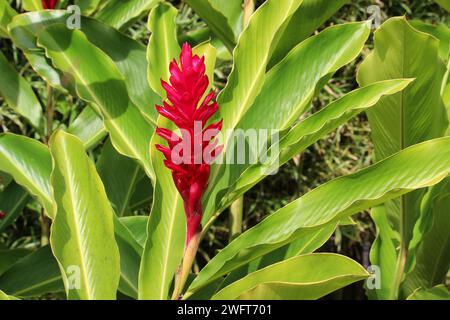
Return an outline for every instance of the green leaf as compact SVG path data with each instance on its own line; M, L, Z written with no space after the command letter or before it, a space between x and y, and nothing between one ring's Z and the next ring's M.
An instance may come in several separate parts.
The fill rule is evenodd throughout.
M0 300L19 300L18 298L11 296L10 296L6 294L2 291L0 289Z
M50 148L54 163L51 179L57 213L52 225L50 242L55 256L59 263L64 281L67 295L69 299L115 299L120 276L120 263L118 247L114 238L114 224L113 219L114 213L108 200L105 190L92 162L85 153L83 143L76 137L58 130L52 137L50 143Z
M83 143L86 149L90 149L94 147L104 139L107 133L103 124L103 120L99 117L91 107L87 106L83 110L73 122L69 127L67 131L72 134L78 137Z
M17 113L24 117L41 133L43 133L44 123L42 108L36 96L28 82L19 74L11 64L9 64L5 56L0 51L0 72L2 76L2 80L0 84L0 94L5 100L8 105Z
M440 93L442 81L446 69L438 54L438 41L434 38L411 27L404 17L388 19L375 33L375 49L364 61L360 66L357 78L360 85L367 85L376 81L402 77L416 78L416 80L401 93L388 97L367 112L374 142L376 159L380 160L416 143L442 136L448 125L446 111L442 101ZM406 245L410 242L414 225L418 217L421 192L417 192L395 200L386 204L387 213L393 226L396 231L403 230L402 241Z
M220 107L220 114L223 118L223 132L234 128L253 103L263 87L265 77L266 65L269 59L270 49L275 37L281 26L300 5L303 0L291 0L285 1L269 0L264 3L253 15L247 27L240 36L239 41L233 53L234 60L234 64L226 86L220 94L218 100ZM258 45L254 44L256 37L258 40ZM225 138L223 142L226 148L227 142Z
M49 246L45 246L19 260L0 276L0 289L11 295L19 297L31 297L54 292L59 292L64 290L58 265Z
M442 7L449 12L450 12L450 0L435 0L435 2L439 4Z
M414 28L422 32L428 33L433 36L439 40L439 55L442 60L446 61L449 59L450 47L450 29L443 24L434 25L428 24L420 20L413 20L409 22Z
M133 160L119 154L113 147L109 139L103 147L97 162L97 169L106 190L109 199L116 214L120 217L131 214L130 204L131 198L136 189L136 186L140 179L144 177L145 174L138 164ZM150 194L153 191L150 189L146 191Z
M119 291L134 299L138 299L138 281L141 256L143 248L141 244L137 242L129 228L127 227L114 214L114 220L115 238L120 254L120 270L121 270L119 286Z
M243 11L243 0L230 0L226 1L218 0L209 0L211 6L217 10L225 16L227 20L228 25L230 26L233 31L235 39L237 39L242 31L244 26L243 17L244 12Z
M272 160L270 160L263 164L259 163L252 165L239 176L233 186L229 188L229 195L223 198L221 208L224 208L235 199L255 185L267 176L267 174L287 162L293 157L301 152L324 136L364 110L373 106L384 96L394 94L404 89L410 82L410 80L389 80L379 82L353 91L345 95L314 114L305 119L300 121L293 127L288 132L285 136L281 138L279 144L268 151ZM274 148L278 148L279 152L275 154Z
M24 10L29 11L43 10L42 3L40 0L22 0L22 5Z
M225 123L228 116L238 121L236 128L245 132L249 129L253 131L261 129L286 130L305 112L317 88L324 78L355 58L362 48L369 34L369 29L366 22L340 25L328 28L318 35L303 42L294 49L290 53L285 59L267 73L265 81L260 94L242 118L237 120L238 113L236 109L232 115L224 114L224 130L231 128ZM224 165L219 163L213 166L211 172L210 187L206 195L206 207L203 222L207 221L219 208L220 197L216 195L226 193L229 187L233 184L245 168L245 165ZM230 139L229 144L223 156L225 160L231 155L236 146L236 139ZM221 103L219 98L220 110L226 110L231 106ZM273 106L277 106L276 112L267 113ZM261 144L266 141L257 141ZM224 140L225 146L228 140ZM346 43L345 47L341 43Z
M31 194L37 197L45 209L46 213L49 217L54 217L54 211L52 202L50 184L47 182L51 172L51 158L47 147L36 140L23 136L8 133L0 135L0 171L6 172L12 176L17 183L25 188Z
M252 261L247 265L235 270L228 275L220 286L221 289L251 273L278 262L297 256L311 253L320 248L330 237L336 229L337 223L330 223L313 229L308 237L302 237L259 258Z
M211 30L224 44L231 53L236 43L235 35L223 12L222 12L217 8L212 0L186 0L186 3L206 22Z
M161 85L161 80L168 82L170 77L169 66L170 62L179 56L180 50L177 39L176 22L177 11L173 6L168 3L162 2L151 10L148 20L148 29L152 32L149 41L147 49L148 73L148 81L153 90L159 94L165 100L166 94Z
M9 33L7 29L8 24L10 23L12 19L17 13L9 4L7 1L1 1L0 4L0 38L9 38Z
M372 207L413 190L433 185L441 181L450 174L450 137L433 140L410 147L397 154L353 174L335 179L309 192L271 215L254 227L243 233L221 251L205 266L191 285L189 291L194 291L246 263L297 239L310 233L311 228L335 222L353 214Z
M450 219L448 214L450 206L450 179L447 179L429 190L422 207L423 212L414 229L414 235L409 248L410 254L413 258L412 267L410 271L406 273L404 282L402 284L402 291L404 296L408 296L414 292L416 288L423 288L428 289L439 284L444 283L446 275L450 267L450 236L448 231L450 230Z
M149 157L148 143L154 128L142 116L138 108L130 101L122 75L109 57L89 42L84 34L77 30L72 30L60 25L52 25L41 32L38 42L40 46L46 49L47 54L58 68L73 75L77 84L78 95L83 99L97 106L99 113L103 116L105 128L109 133L113 144L116 150L127 156L138 160L149 176L154 176Z
M450 293L446 286L444 285L439 285L430 289L424 290L426 289L419 289L417 290L408 297L407 300L450 300Z
M276 46L270 60L269 67L276 65L285 55L298 44L309 37L309 36L344 5L350 1L348 0L337 0L333 1L323 0L304 0L300 7L289 20L285 22L284 29Z
M0 234L7 227L15 222L17 218L22 212L27 203L30 201L30 197L27 191L20 186L15 183L11 183L4 191L0 192L0 211L6 212L6 217L0 220Z
M204 56L205 58L206 71L205 72L209 80L209 85L207 89L206 88L206 93L210 91L213 86L214 82L214 72L216 63L217 53L216 48L212 45L210 41L206 41L199 44L193 48L193 54L200 57Z
M124 217L120 218L120 220L130 231L136 241L143 247L144 247L147 236L147 229L148 217L146 216L127 216L129 217Z
M157 113L153 107L148 107L160 102L158 95L150 89L147 83L147 73L146 48L141 44L111 27L91 18L81 17L81 29L85 34L90 42L108 55L113 61L123 76L130 98L149 122L156 123ZM37 35L46 27L53 24L65 24L69 14L65 11L57 11L53 10L28 13L16 16L9 27L14 44L23 50L25 55L37 73L53 86L64 91L68 90L73 94L75 85L72 73L65 73L55 69L46 57L43 49L37 46Z
M102 0L75 0L75 4L79 6L83 15L89 15L93 13L99 6L101 4Z
M154 135L151 141L150 148L150 153L156 176L156 182L154 186L153 204L147 227L147 237L142 258L139 279L139 299L164 300L168 298L169 290L172 280L177 268L181 261L183 253L186 230L186 222L183 205L183 201L174 184L171 171L165 167L163 155L155 148L155 144L164 144L165 142L161 137ZM173 124L168 120L160 116L158 122L158 127L172 128Z
M245 300L272 300L276 299L303 300L308 300L317 299L354 282L362 280L368 277L368 273L361 265L347 257L341 255L326 253L317 253L298 256L267 267L250 274L242 279L226 287L213 296L213 299L228 300L234 299Z
M0 249L0 275L2 274L18 261L22 259L26 256L30 254L30 250L24 249L8 249L6 250Z
M108 1L105 6L101 8L101 9L96 16L97 19L104 22L109 25L117 29L124 29L131 23L136 19L143 15L158 3L162 0L122 0L120 1Z
M392 298L391 293L394 289L395 268L397 260L397 248L399 241L397 233L392 228L386 213L386 209L384 205L375 206L371 211L371 216L375 224L377 232L377 236L372 245L370 253L370 261L372 265L378 266L381 273L379 276L380 286L379 288L370 289L366 288L366 293L370 299L387 300Z

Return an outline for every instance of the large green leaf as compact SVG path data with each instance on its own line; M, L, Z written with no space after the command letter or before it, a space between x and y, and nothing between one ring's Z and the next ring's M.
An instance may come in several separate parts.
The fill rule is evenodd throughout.
M260 94L245 114L238 115L235 109L234 119L239 120L236 127L244 132L260 132L259 129L267 130L271 129L280 130L287 130L308 107L315 92L327 76L355 58L362 48L369 34L369 29L366 22L340 25L329 28L318 35L305 41L292 50L286 58L268 72ZM224 165L219 163L213 166L211 172L210 188L206 195L206 207L203 222L207 221L219 208L220 195L227 191L229 187L237 178L247 165ZM228 159L238 145L234 135L229 144L224 155L224 159ZM224 113L224 130L228 129L226 119L231 116ZM226 104L220 104L221 110L231 107ZM268 113L267 110L271 110L273 106L277 106L277 111ZM258 141L259 146L266 141ZM237 115L243 118L237 119ZM348 44L344 47L342 43ZM318 61L312 64L311 61Z
M349 0L337 0L333 1L325 0L304 0L299 9L295 13L290 20L286 22L282 33L280 34L280 38L272 54L270 61L269 66L273 66L277 63L293 48L308 37L329 18L345 4L349 2Z
M49 178L51 171L51 157L47 147L36 140L23 136L8 133L0 135L0 170L6 172L12 176L17 183L25 188L31 194L37 197L45 209L47 215L54 217L54 211L52 203L51 190L49 182Z
M245 0L230 0L226 1L218 0L208 0L211 6L222 13L226 18L229 25L233 31L235 39L237 39L242 31L244 24L243 19L244 13L243 7L245 4Z
M409 248L410 254L413 258L411 269L405 276L405 279L402 285L402 294L406 297L413 293L418 288L429 289L436 285L444 283L445 278L447 273L450 268L450 220L449 216L450 200L450 179L447 179L430 189L427 195L424 199L423 212L415 227L413 239Z
M0 276L0 289L9 294L19 297L31 297L53 292L59 292L64 290L64 288L57 262L55 259L49 246L45 246L19 260Z
M83 15L87 15L91 14L98 8L102 1L103 0L75 0L75 4L79 6Z
M306 148L362 111L376 104L383 96L394 94L404 89L410 82L410 80L390 80L378 82L353 91L345 95L311 116L299 122L292 128L288 132L280 141L276 147L280 150L276 153L269 148L270 160L263 164L259 163L251 166L242 173L228 190L228 195L223 198L219 211L228 206L232 201L255 185L260 181L266 177L267 173L290 160L294 156L305 150Z
M22 0L22 5L24 10L28 11L43 10L42 1L38 0Z
M448 122L445 107L442 101L441 94L442 81L446 70L445 66L439 56L439 42L433 37L425 33L417 31L407 22L405 17L388 19L375 33L375 50L364 60L359 69L357 80L363 86L377 81L401 77L409 77L417 79L401 93L388 97L367 112L371 128L375 149L375 156L378 161L407 147L426 140L442 136L448 127ZM412 236L414 226L420 214L420 203L424 190L420 190L386 203L385 211L394 232L399 233L400 247L391 298L396 297L407 255L407 248ZM381 244L391 247L388 239L383 239ZM371 261L376 265L380 261Z
M239 268L230 273L223 281L219 289L223 288L232 283L242 278L251 273L273 264L297 256L312 253L323 245L335 231L337 223L331 223L315 228L308 237L302 237L261 257L251 261L249 264Z
M27 191L20 186L15 183L10 183L7 188L0 193L0 211L6 212L6 217L0 220L0 233L8 226L12 224L22 212L23 209L30 200L30 197Z
M266 65L268 61L270 52L270 48L281 26L300 5L303 0L289 0L285 1L269 0L264 3L253 15L247 27L240 36L239 41L233 53L234 60L234 64L226 86L220 94L218 100L220 107L220 114L223 118L223 131L234 128L253 103L263 87L265 77ZM223 140L225 147L227 144L226 135Z
M163 2L157 5L150 13L148 20L148 29L152 32L150 38L147 51L148 71L148 81L153 90L158 93L164 99L167 95L161 85L161 80L168 82L170 77L169 64L173 59L178 58L180 51L177 39L176 22L177 10L168 3Z
M439 285L429 289L419 289L412 294L406 299L408 300L450 300L450 292L446 286L444 285Z
M150 153L156 176L156 183L154 186L153 204L147 227L147 239L142 257L139 278L139 299L151 299L166 300L169 294L169 290L173 277L182 258L186 231L186 221L184 213L183 202L174 184L171 171L164 166L164 158L160 152L155 148L155 144L163 144L166 142L160 137L154 134L150 146ZM172 128L172 124L167 119L160 117L158 123L158 127Z
M229 300L233 299L248 300L266 300L281 299L298 300L296 299L308 300L317 299L354 282L362 280L368 277L367 271L360 265L356 262L344 256L326 253L321 253L317 254L310 254L298 256L267 267L250 274L242 279L226 287L213 296L213 299Z
M439 54L442 60L446 61L449 59L450 47L450 28L443 24L433 25L426 23L420 20L413 20L409 22L414 28L418 30L429 34L435 37L439 40Z
M94 148L107 134L103 124L103 120L99 117L91 107L86 107L83 110L68 128L67 131L72 134L78 137L83 143L86 149Z
M0 169L9 172L18 182L22 181L24 188L31 194L37 190L41 191L36 195L42 204L47 204L48 208L52 209L52 198L50 182L50 178L52 163L50 152L47 147L32 139L26 137L10 134L0 135L0 146L6 147L15 146L10 149L12 155L12 159L16 159L13 164L21 164L21 166L15 167L10 167L10 172L6 169ZM115 218L114 223L116 241L119 247L121 267L121 278L119 286L119 290L129 296L137 298L137 284L140 261L140 256L142 252L142 248L127 228L121 224L119 220ZM10 157L8 154L3 155L0 152L0 156ZM0 164L5 163L0 160Z
M131 213L130 205L131 199L136 189L137 183L142 179L145 174L138 164L138 163L131 159L120 155L113 147L109 139L104 146L96 164L98 172L105 187L109 199L116 214L120 217ZM146 191L150 194L153 191L150 189Z
M143 118L138 108L130 101L122 75L109 57L89 42L84 34L77 30L71 30L61 25L53 25L42 31L38 41L40 46L45 48L47 54L58 68L73 75L77 84L77 91L79 96L95 105L103 118L105 127L109 133L114 147L121 153L139 161L149 176L153 175L149 157L148 144L154 128Z
M44 123L42 108L37 98L28 82L23 78L7 60L5 56L0 51L0 72L2 76L0 84L0 96L2 96L10 107L16 112L24 117L41 133L43 133Z
M9 38L9 33L7 29L7 25L11 22L12 18L18 13L15 10L11 8L7 1L1 1L0 4L0 38Z
M69 299L115 299L120 275L120 263L118 247L114 238L114 224L113 219L114 213L108 200L105 190L92 162L85 153L83 143L76 137L58 130L50 139L50 148L54 163L51 179L57 213L52 225L50 242L55 256L59 263L64 281L67 295Z
M0 249L0 275L2 274L18 261L22 259L31 253L31 251L27 249L21 249Z
M147 83L147 72L146 49L143 45L109 26L96 20L86 17L81 17L81 29L92 43L108 55L113 61L124 77L129 95L134 104L138 107L147 120L156 123L156 112L152 105L160 101L158 95L151 90ZM43 49L37 46L37 36L42 29L49 25L56 24L65 24L69 14L65 11L48 11L32 12L16 16L9 27L13 41L24 53L35 70L48 82L54 86L63 90L74 91L73 75L56 70L46 58Z
M140 264L143 247L134 237L130 229L122 223L115 214L114 219L115 238L120 254L120 270L121 270L119 286L119 291L134 299L138 299L138 281Z
M337 221L365 209L372 207L413 190L433 185L439 182L450 174L450 137L433 140L410 147L397 154L353 174L335 179L313 190L269 216L262 222L242 234L221 251L205 266L191 285L189 291L194 291L254 259L310 233L313 228Z
M229 51L232 51L236 43L236 39L234 33L223 12L220 11L220 8L217 8L215 1L211 0L186 0L186 2L189 6L193 8L196 13L206 22L213 33L222 41ZM235 0L230 0L230 2Z
M442 7L449 12L450 12L450 0L435 0L435 2L439 4Z
M101 9L96 16L96 18L117 29L122 29L128 26L132 22L136 19L143 15L159 2L162 0L122 0L120 1L108 1L105 6L101 8Z
M367 295L371 299L383 300L392 299L391 294L394 289L395 268L397 259L397 247L399 242L398 235L392 228L386 213L386 208L384 205L380 205L371 209L371 216L375 224L377 231L377 236L372 245L370 252L370 260L372 264L379 267L380 274L376 280L380 282L380 287L370 288L372 289L366 288Z
M5 294L4 292L0 290L0 300L4 300L2 301L9 300L18 300L18 298Z
M120 218L120 221L128 228L135 239L142 247L144 247L147 236L147 229L148 217L146 216L127 216L129 217L124 217Z

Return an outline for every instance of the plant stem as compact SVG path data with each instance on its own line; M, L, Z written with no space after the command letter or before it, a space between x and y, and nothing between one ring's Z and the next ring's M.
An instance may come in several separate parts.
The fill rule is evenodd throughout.
M175 285L174 290L172 296L172 300L178 300L182 298L182 291L184 287L190 272L192 266L200 243L201 237L201 232L199 231L193 236L185 249L185 251L182 262L177 272L175 279Z

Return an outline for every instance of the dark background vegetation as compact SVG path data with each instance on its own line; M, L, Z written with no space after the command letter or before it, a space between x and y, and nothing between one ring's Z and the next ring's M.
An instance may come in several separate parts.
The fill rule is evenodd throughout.
M277 175L268 177L245 195L243 228L247 229L260 221L266 216L319 185L336 177L354 172L370 164L373 157L373 146L370 137L370 128L366 117L363 113L317 143L282 167ZM380 5L384 20L390 17L405 15L410 19L419 19L432 23L443 23L450 26L450 16L431 0L356 0L345 6L325 24L323 28L334 24L367 19L367 7L373 4ZM368 266L370 247L375 235L375 229L368 212L362 212L355 217L356 224L349 226L339 226L333 236L320 250L342 253ZM41 207L36 203L31 203L24 211L22 216L0 236L0 248L40 247L40 217ZM354 62L341 69L326 86L313 102L312 113L318 110L333 100L358 87L355 80L356 68L372 47L371 38L362 53ZM201 246L196 267L200 268L213 256L228 243L229 235L228 216L224 213L211 229ZM32 85L45 104L46 95L45 84L32 70L20 51L13 47L10 41L2 39L0 43L0 49L15 65L17 69ZM19 116L10 110L0 97L0 132L12 132L37 138L31 127ZM63 94L56 93L56 123L62 126L70 124L85 106L83 102ZM179 10L178 24L180 34L204 27L204 22L186 5L179 1L171 1ZM146 28L146 17L143 17L125 32L146 44L149 34ZM231 63L222 63L216 72L215 86L222 88L231 69ZM334 294L333 298L364 298L360 284ZM90 152L92 157L96 158L101 146ZM265 1L257 0L257 6ZM136 212L136 214L148 214L148 212Z

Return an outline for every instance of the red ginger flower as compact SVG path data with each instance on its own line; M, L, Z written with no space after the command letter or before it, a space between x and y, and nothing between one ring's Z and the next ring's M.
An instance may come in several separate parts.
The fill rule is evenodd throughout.
M41 0L42 5L44 9L54 9L56 5L57 1L58 0Z
M218 102L212 102L215 95L214 91L208 94L200 104L202 98L209 84L209 80L205 73L206 68L203 57L193 56L191 47L185 42L180 55L180 67L174 59L170 64L170 84L161 80L162 85L167 94L167 99L162 106L156 106L157 111L172 122L180 129L181 137L167 129L157 128L155 133L168 141L168 147L156 145L157 149L163 153L166 159L165 166L171 170L175 186L183 198L187 224L186 248L192 238L199 230L202 214L202 196L207 187L210 171L210 164L222 150L222 146L217 147L217 141L211 142L220 131L222 127L222 120L212 124L206 127L207 122L218 110Z

